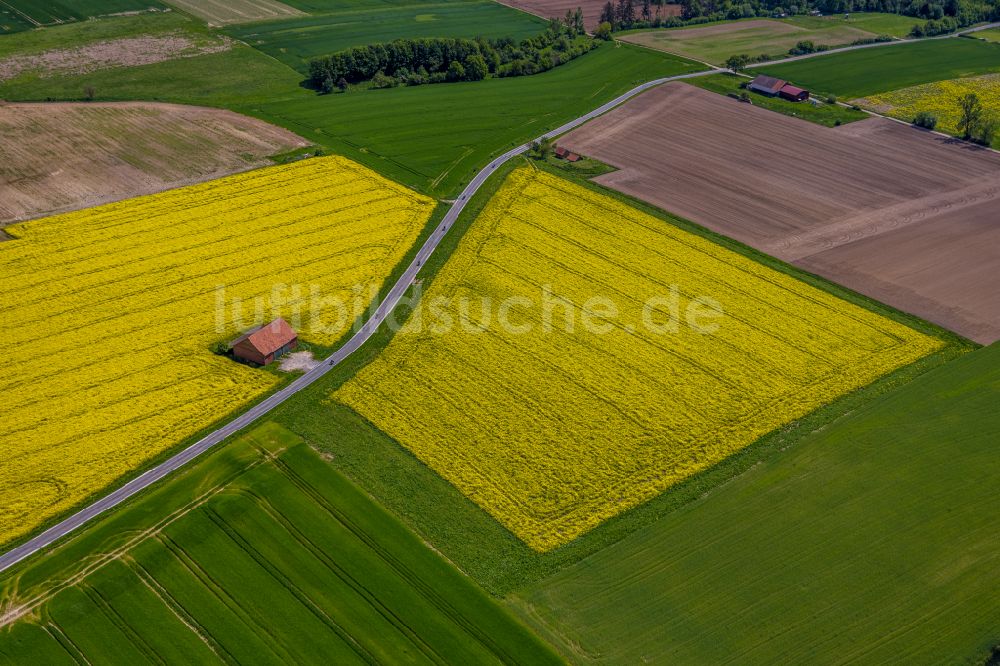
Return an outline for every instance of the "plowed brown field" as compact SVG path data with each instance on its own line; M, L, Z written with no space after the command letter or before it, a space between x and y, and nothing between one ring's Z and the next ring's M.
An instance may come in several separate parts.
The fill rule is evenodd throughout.
M646 201L896 307L915 314L984 344L1000 337L1000 155L877 117L833 130L738 102L682 83L670 83L649 92L566 136L560 144L621 169L594 179L600 183Z
M0 224L96 205L215 178L269 163L268 156L308 144L297 135L259 120L222 110L154 103L106 103L60 104L0 104L0 199Z

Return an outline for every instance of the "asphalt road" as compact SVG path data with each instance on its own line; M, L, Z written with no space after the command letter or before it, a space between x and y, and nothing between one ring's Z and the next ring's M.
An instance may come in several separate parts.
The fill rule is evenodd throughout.
M494 159L473 178L454 202L434 231L367 322L341 347L315 367L284 388L254 406L233 420L177 454L26 542L0 556L0 572L5 570L35 553L46 548L98 516L152 485L267 414L284 402L322 377L364 344L397 306L415 279L420 269L436 249L472 197L495 171L506 162L528 151L532 145L528 143L512 149ZM606 112L648 89L670 81L703 76L720 70L702 72L658 79L642 84L607 103L547 133L540 138L556 137Z

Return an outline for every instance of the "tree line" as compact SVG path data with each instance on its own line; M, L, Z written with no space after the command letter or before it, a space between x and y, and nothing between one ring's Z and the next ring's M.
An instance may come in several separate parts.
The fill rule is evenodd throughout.
M667 28L726 20L745 18L806 14L814 10L826 14L839 14L855 12L876 12L901 14L929 20L927 24L915 27L913 36L929 36L955 30L978 22L1000 20L1000 0L800 0L793 2L786 0L678 0L680 16L667 15L663 10L666 0L609 0L604 6L599 20L611 31L647 28Z
M519 41L509 38L490 39L440 38L405 39L357 47L312 60L309 67L309 83L323 92L331 92L337 88L344 90L351 84L370 83L371 87L385 87L454 81L482 80L486 78L529 75L542 72L567 62L595 48L597 44L585 31L582 11L578 8L575 12L569 12L563 20L552 20L541 34Z

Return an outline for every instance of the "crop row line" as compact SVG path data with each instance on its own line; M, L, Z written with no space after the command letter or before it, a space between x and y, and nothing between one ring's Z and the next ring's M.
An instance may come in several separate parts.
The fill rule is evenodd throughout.
M499 658L503 663L515 663L514 659L486 632L470 621L437 592L435 588L409 569L406 564L384 548L370 535L356 524L349 516L336 506L327 501L325 497L282 460L276 460L275 464L291 482L312 498L314 502L340 523L366 545L381 559L446 616Z

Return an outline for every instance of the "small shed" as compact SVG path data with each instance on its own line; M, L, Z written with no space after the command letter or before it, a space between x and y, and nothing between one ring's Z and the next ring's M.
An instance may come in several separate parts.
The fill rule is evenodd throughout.
M560 146L557 146L554 151L555 157L559 159L565 159L569 153L568 149Z
M229 345L235 359L263 366L268 365L286 353L295 349L297 345L297 334L284 319L279 318L269 323L254 329L232 341Z
M565 159L570 162L576 162L582 159L580 155L570 151L566 153Z
M807 101L810 97L810 92L787 83L780 89L779 93L780 97L789 101L798 102Z
M747 88L764 95L773 97L778 95L781 89L788 84L783 80L768 76L763 75L759 75L751 81Z

